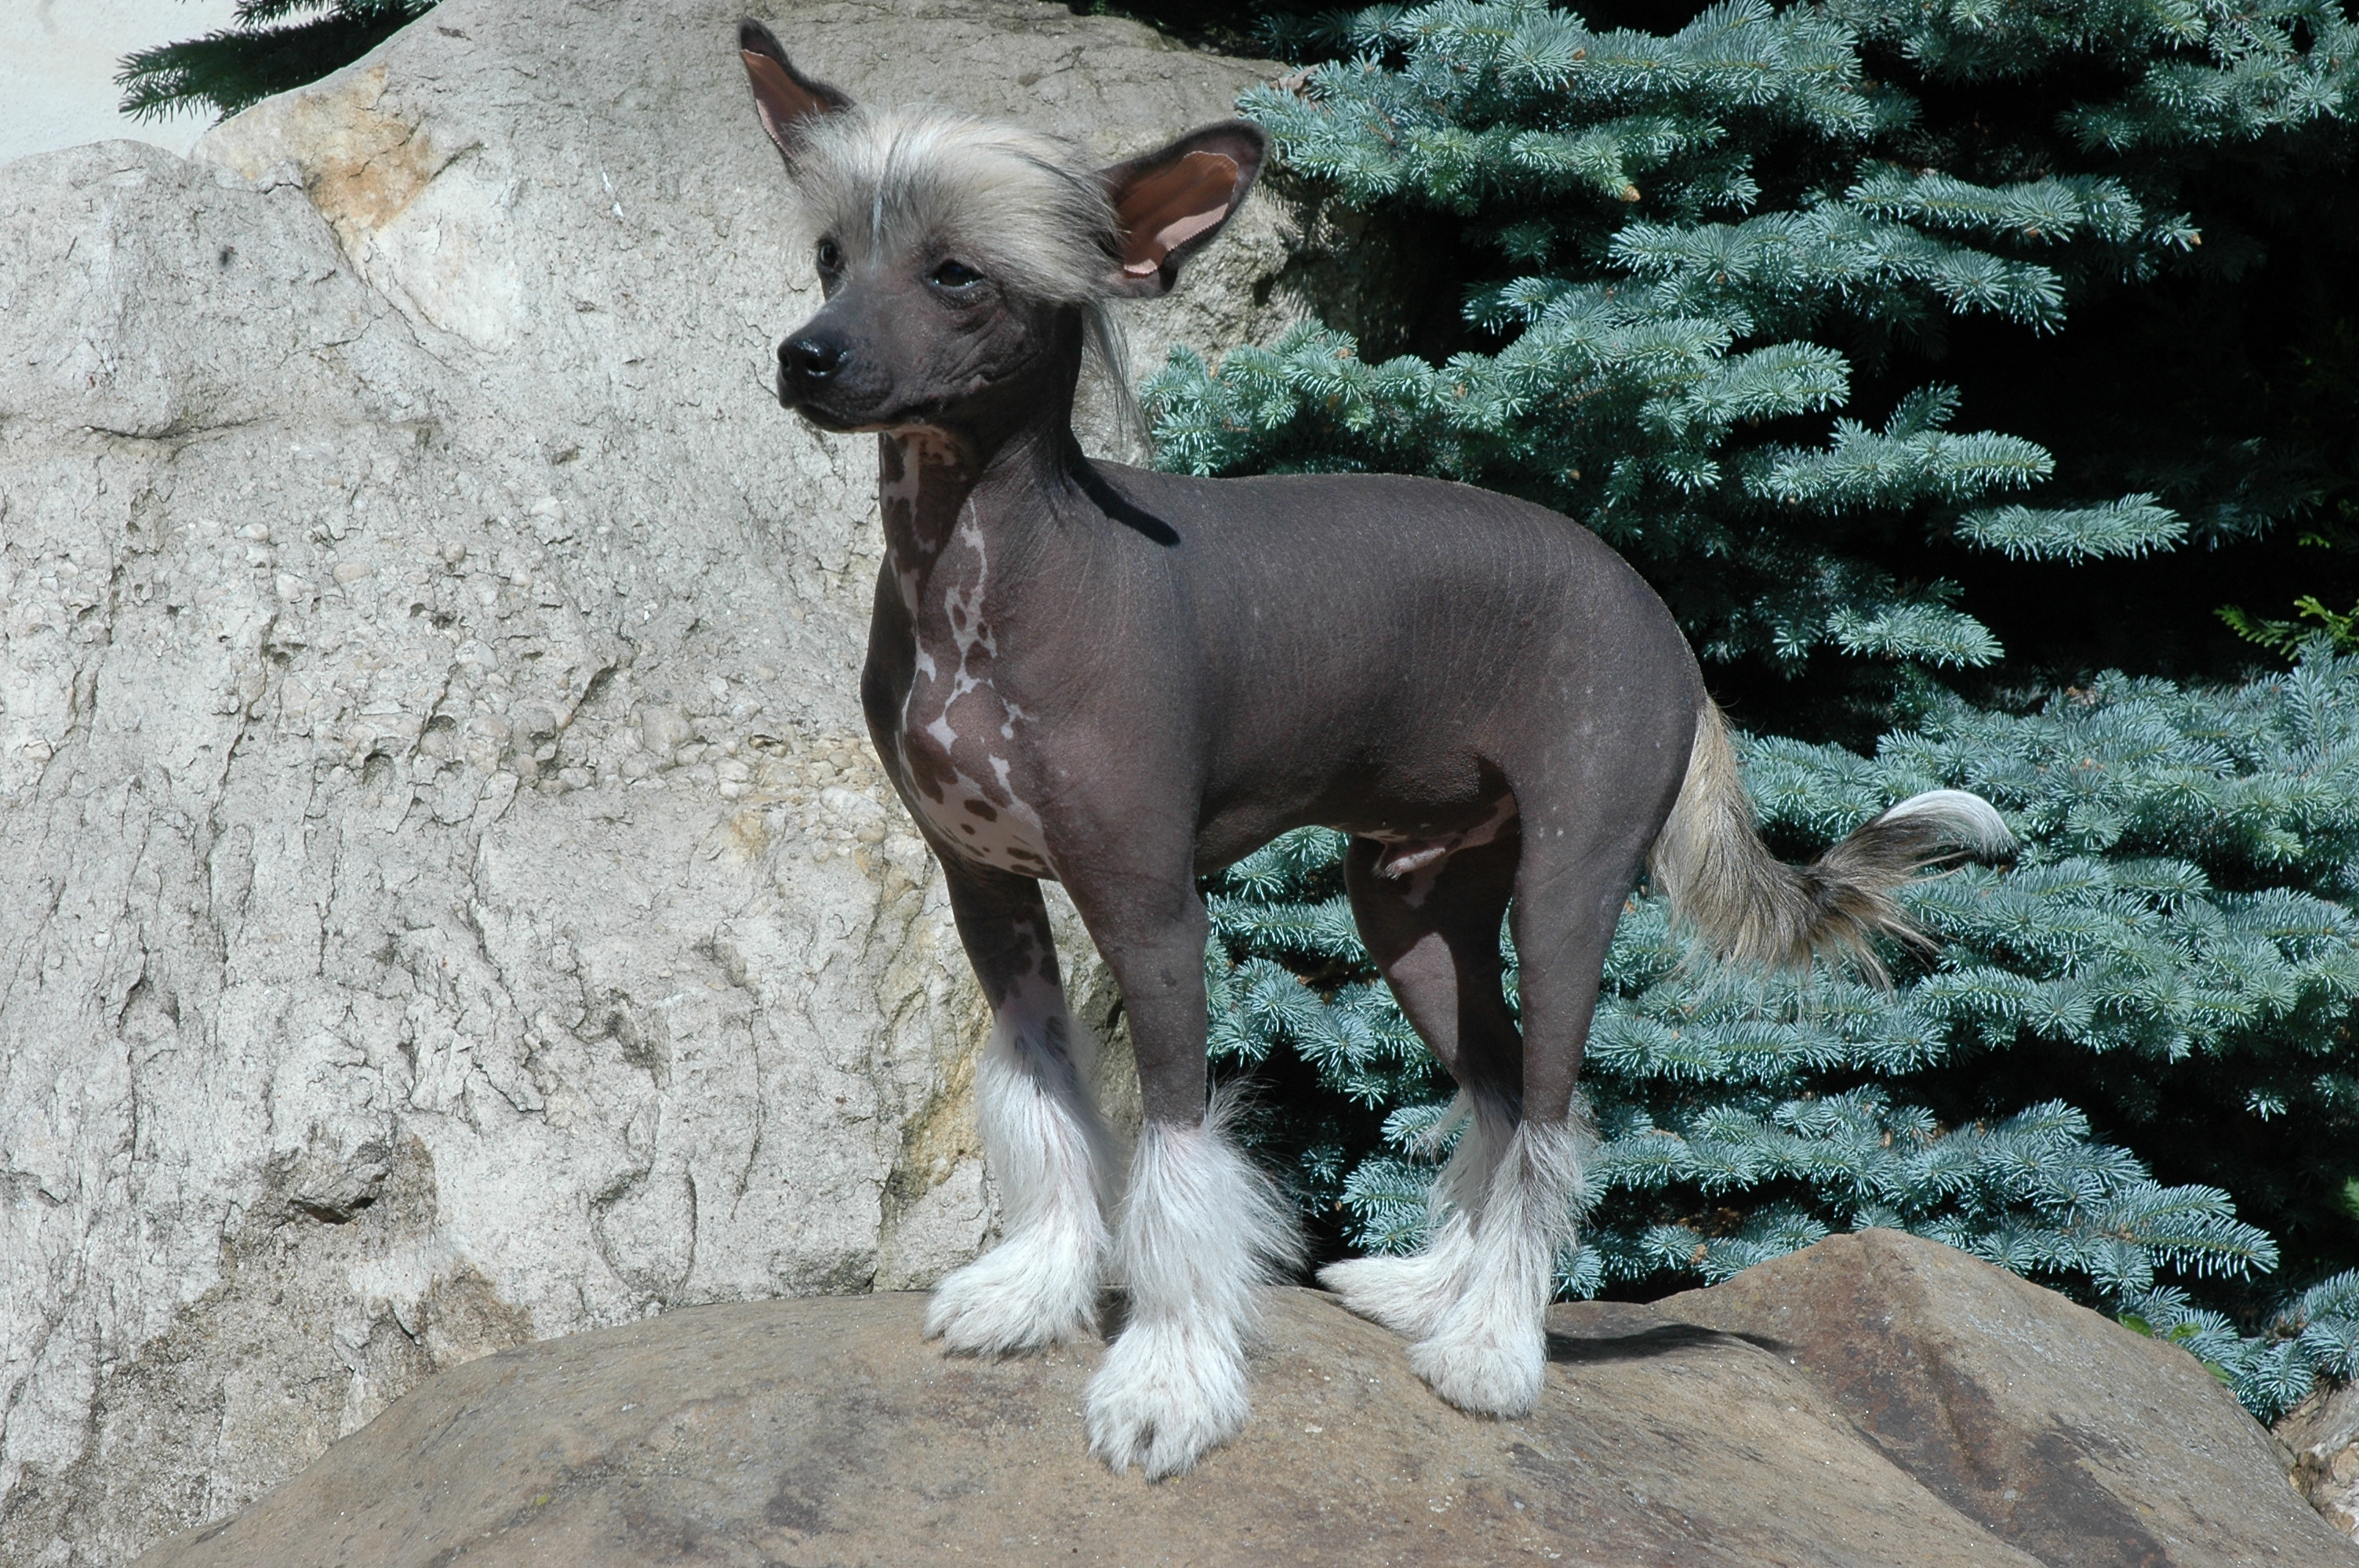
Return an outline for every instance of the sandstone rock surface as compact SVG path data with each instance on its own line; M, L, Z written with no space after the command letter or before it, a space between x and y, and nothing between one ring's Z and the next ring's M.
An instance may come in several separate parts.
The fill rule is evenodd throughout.
M2293 1456L2292 1479L2329 1524L2359 1543L2359 1382L2316 1393L2282 1419L2273 1430Z
M2354 1563L2288 1484L2266 1431L2182 1349L2142 1336L1960 1251L1886 1229L1837 1237L1705 1290L1669 1297L1656 1310L1778 1349L1821 1387L1886 1454L1962 1515L2046 1563L2092 1565L2278 1562Z
M963 1098L978 1011L929 861L868 762L854 693L875 552L873 442L814 437L769 398L770 347L818 298L782 174L750 113L732 40L742 0L449 0L365 61L217 128L194 161L119 142L0 165L0 1563L117 1563L173 1528L223 1517L433 1371L494 1349L697 1303L919 1284L973 1252L994 1223ZM1222 114L1266 68L1177 49L1139 27L1022 0L749 0L812 69L862 95L934 98L1065 129L1115 153ZM1167 303L1135 318L1141 360L1182 339L1208 350L1275 329L1278 218L1262 204Z
M2192 1360L1935 1243L1884 1237L1834 1242L1654 1308L1592 1303L1554 1309L1548 1390L1532 1418L1503 1423L1466 1418L1437 1402L1409 1371L1401 1343L1311 1291L1273 1292L1254 1419L1245 1435L1187 1476L1153 1487L1086 1459L1078 1406L1098 1347L999 1363L944 1358L918 1339L923 1300L904 1294L716 1306L496 1355L439 1376L232 1522L166 1542L141 1568L375 1568L494 1565L1045 1563L1382 1566L1560 1561L1638 1564L1839 1565L2350 1565L2354 1557L2288 1489L2261 1433ZM2060 1529L2038 1509L1991 1509L1974 1479L1962 1490L1940 1436L1894 1422L1921 1398L1975 1411L1955 1435L1991 1448L1993 1473L2043 1499L2075 1498L2101 1526L2134 1516L2138 1532ZM1712 1327L1720 1317L1756 1323L1774 1300L1802 1311L1777 1325L1795 1336ZM2077 1346L2089 1376L2057 1378L2038 1356ZM1862 1379L1821 1354L1844 1343L1884 1373ZM1975 1396L2000 1369L2037 1379ZM1847 1342L1832 1324L1861 1309Z

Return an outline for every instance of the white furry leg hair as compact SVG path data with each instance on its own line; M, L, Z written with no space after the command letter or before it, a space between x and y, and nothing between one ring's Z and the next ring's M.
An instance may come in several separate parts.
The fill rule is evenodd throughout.
M1067 1013L1060 989L1034 976L999 1011L978 1069L975 1103L986 1160L1001 1197L1005 1238L991 1252L942 1280L934 1292L926 1320L927 1337L942 1337L952 1351L995 1356L1071 1340L1091 1329L1108 1241L1103 1212L1114 1167L1112 1147L1083 1076L1089 1064L1074 1059L1095 1044Z
M1573 1238L1586 1126L1578 1117L1548 1123L1522 1122L1508 1140L1472 1229L1466 1268L1459 1274L1457 1293L1410 1350L1411 1366L1445 1400L1471 1413L1505 1417L1528 1414L1541 1391L1546 1363L1544 1314L1552 1293L1554 1257Z
M1462 1126L1457 1143L1435 1183L1430 1201L1430 1222L1428 1243L1416 1255L1372 1256L1333 1263L1320 1271L1320 1282L1338 1295L1347 1309L1412 1340L1424 1338L1456 1295L1473 1262L1475 1227L1489 1185L1512 1135L1511 1123L1462 1090L1431 1136L1436 1142L1453 1126Z
M1256 1289L1277 1268L1298 1263L1302 1250L1290 1206L1273 1183L1231 1143L1226 1134L1234 1101L1218 1094L1201 1125L1191 1128L1150 1122L1141 1137L1116 1242L1116 1265L1130 1287L1130 1316L1088 1390L1086 1417L1092 1449L1119 1472L1136 1462L1150 1481L1179 1473L1240 1430L1250 1410L1244 1346L1256 1316Z

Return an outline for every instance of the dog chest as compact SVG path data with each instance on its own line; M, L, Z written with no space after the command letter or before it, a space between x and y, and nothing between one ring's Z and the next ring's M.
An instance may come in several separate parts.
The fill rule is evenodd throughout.
M898 695L896 752L907 798L938 839L970 860L1022 875L1054 878L1038 813L1020 793L1016 762L1024 710L998 689L1004 653L995 623L992 550L971 495L951 503L926 492L927 479L948 462L939 455L929 469L926 431L884 441L879 494L888 550L885 569L902 614L886 614L872 629L872 637L899 646L884 656L887 667L906 664L908 685Z
M910 802L939 837L971 860L1021 875L1055 880L1038 813L1014 789L1009 761L980 744L962 747L954 741L946 745L935 733L904 728L900 748ZM980 760L976 772L968 769Z
M967 614L952 619L951 634L929 636L926 629L918 630L909 687L902 702L897 749L908 799L937 837L973 860L1022 875L1054 879L1039 816L1020 789L1017 749L1027 716L998 690L995 672L995 640L970 604Z

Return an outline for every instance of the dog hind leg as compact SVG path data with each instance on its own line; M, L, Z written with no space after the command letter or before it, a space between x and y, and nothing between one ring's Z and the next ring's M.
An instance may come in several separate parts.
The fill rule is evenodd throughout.
M1497 841L1453 855L1439 867L1406 878L1382 871L1383 845L1355 840L1345 863L1346 881L1359 931L1408 1018L1462 1087L1439 1133L1462 1124L1457 1144L1434 1185L1428 1242L1415 1255L1364 1257L1328 1265L1319 1278L1349 1309L1413 1340L1423 1339L1460 1292L1473 1263L1473 1248L1485 1195L1513 1133L1521 1091L1521 1041L1505 1001L1500 928L1511 894L1519 846L1512 828Z
M1437 1179L1430 1200L1429 1238L1419 1252L1404 1255L1374 1255L1334 1262L1320 1270L1319 1280L1351 1311L1413 1341L1426 1337L1460 1292L1473 1263L1475 1238L1487 1192L1513 1130L1495 1111L1462 1090L1448 1119L1463 1123L1455 1147Z
M1473 1413L1504 1417L1527 1414L1538 1398L1545 1371L1544 1314L1553 1292L1553 1266L1560 1249L1571 1243L1582 1187L1581 1162L1585 1129L1575 1117L1547 1122L1525 1120L1510 1135L1468 1233L1453 1297L1430 1319L1424 1336L1410 1347L1411 1366L1445 1400Z
M1580 753L1538 778L1528 794L1518 784L1525 845L1516 867L1511 923L1518 955L1523 1051L1520 1117L1484 1198L1459 1294L1410 1351L1411 1365L1442 1398L1470 1412L1508 1417L1528 1412L1542 1390L1546 1363L1544 1322L1557 1255L1572 1242L1584 1192L1582 1164L1590 1135L1574 1090L1598 997L1604 958L1625 899L1676 789L1675 744L1686 737L1668 733L1636 754L1652 768L1616 781L1613 757L1587 756L1602 776L1582 778ZM1634 719L1629 730L1638 741L1650 739ZM1633 798L1651 807L1634 814L1626 808Z

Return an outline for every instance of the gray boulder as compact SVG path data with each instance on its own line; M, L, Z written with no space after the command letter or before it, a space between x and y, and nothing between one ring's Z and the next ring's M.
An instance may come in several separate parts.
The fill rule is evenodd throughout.
M141 1568L489 1568L679 1563L1272 1565L1461 1564L1536 1561L1665 1564L2129 1568L2349 1568L2358 1559L2288 1488L2263 1433L2191 1358L1936 1243L1875 1232L1756 1268L1729 1284L1647 1307L1587 1303L1553 1309L1548 1386L1530 1419L1484 1422L1444 1407L1411 1374L1400 1342L1310 1291L1272 1292L1252 1423L1192 1473L1157 1486L1086 1458L1079 1406L1099 1347L998 1363L947 1358L919 1340L922 1298L894 1295L717 1306L501 1353L437 1377L233 1521L165 1542ZM1946 1433L1915 1419L1942 1409L1967 1418Z
M965 1097L982 1017L929 861L868 758L854 692L875 555L873 443L814 437L769 398L769 349L817 298L778 162L756 128L732 43L740 0L647 5L450 0L362 63L216 128L193 161L119 142L0 166L0 1563L115 1563L171 1529L223 1518L433 1372L501 1348L697 1303L922 1284L974 1252L995 1223ZM813 70L862 94L940 99L1076 133L1114 154L1214 116L1270 68L1180 49L1136 26L1015 0L755 5ZM1139 359L1267 334L1287 314L1278 212L1261 202L1173 299L1135 318Z

